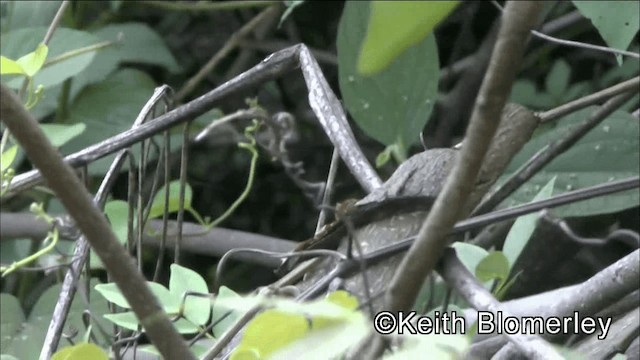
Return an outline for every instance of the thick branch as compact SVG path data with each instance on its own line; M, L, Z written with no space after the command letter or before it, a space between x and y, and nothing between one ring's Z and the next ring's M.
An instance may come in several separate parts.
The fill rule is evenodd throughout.
M498 126L501 112L509 95L511 87L517 73L529 32L535 24L544 5L540 2L509 2L504 13L497 41L487 73L475 104L464 145L456 164L433 208L420 230L416 241L403 261L386 294L386 302L389 310L408 310L412 306L423 280L435 266L448 242L447 235L457 220L462 216L468 197L472 190L479 170L492 138Z

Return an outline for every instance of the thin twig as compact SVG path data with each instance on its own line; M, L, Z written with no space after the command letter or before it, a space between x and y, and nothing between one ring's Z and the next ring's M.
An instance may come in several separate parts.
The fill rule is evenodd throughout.
M88 240L85 236L81 236L77 241L73 256L74 261L66 273L59 296L57 301L43 346L41 356L48 359L58 345L63 328L65 322L77 288L77 283L82 272L83 267L87 261L89 246ZM104 206L108 195L116 180L122 166L126 158L127 150L121 150L116 156L105 176L93 200L101 210ZM164 94L168 87L164 86L155 89L154 93L145 105L134 122L133 127L138 126L143 123L147 115L155 103Z
M22 146L29 158L47 179L48 184L58 196L106 267L144 327L147 334L161 354L167 359L195 359L195 358L173 326L155 297L148 288L145 278L137 270L125 250L119 243L117 238L103 214L98 209L87 191L69 166L63 162L61 155L51 144L35 120L24 108L15 94L5 86L1 85L0 99L3 115L2 120Z
M621 50L609 47L600 46L591 44L568 40L561 39L550 36L534 30L532 30L532 34L537 37L541 38L548 41L562 45L580 48L610 53L617 55L622 55L631 57L636 58L640 58L640 54L624 50Z
M638 89L640 82L640 76L627 80L592 94L559 106L553 109L537 114L542 123L552 121L591 105L598 104L614 96L631 90Z
M43 40L43 42L46 46L48 44L58 26L66 9L71 2L68 0L64 0L61 4L51 23Z
M238 46L249 49L261 51L267 53L271 53L292 46L291 42L280 40L265 40L263 41L247 39L241 39ZM311 52L318 61L330 65L337 66L338 64L337 56L332 52L313 48L309 48Z
M231 36L220 50L214 54L206 64L192 77L184 85L176 94L176 102L180 102L186 98L226 56L234 50L239 44L242 39L250 34L253 30L255 28L266 19L271 17L276 12L281 10L280 6L271 6L261 12ZM162 2L161 3L166 4L166 2Z
M576 126L563 137L555 141L539 151L514 173L509 178L500 188L473 210L473 215L483 214L493 209L505 199L519 188L523 184L530 179L541 169L567 150L612 113L628 100L635 95L635 92L628 92L616 96L608 101L601 107L594 111L589 118L581 124Z
M607 47L567 40L556 38L543 33L532 29L531 32L534 36L548 41L554 43L567 46L593 50L610 53L618 55L622 55L636 58L640 58L640 54L628 51ZM503 11L502 6L495 0L491 2L498 10Z
M334 185L336 175L339 164L339 153L335 147L332 153L332 157L328 174L327 179L323 193L321 208L315 230L315 234L318 234L324 225L326 221L326 215L327 209L330 203Z

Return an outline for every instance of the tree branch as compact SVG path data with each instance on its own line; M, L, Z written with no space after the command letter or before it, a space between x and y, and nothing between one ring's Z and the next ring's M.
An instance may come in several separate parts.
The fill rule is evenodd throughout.
M499 123L501 112L509 95L511 87L519 68L527 38L543 7L543 3L533 2L513 2L508 3L504 13L497 41L488 70L474 107L464 146L451 174L448 178L444 188L420 230L416 241L400 266L386 294L386 303L389 310L394 311L410 309L424 279L435 266L448 242L447 235L457 220L462 216L468 197L472 190L484 157Z
M152 341L162 355L170 359L195 359L183 340L175 330L172 324L147 286L144 278L134 265L126 251L119 243L104 215L97 208L88 192L69 166L63 162L62 157L46 137L36 121L26 110L12 91L1 84L0 101L2 120L24 149L28 157L41 172L51 188L60 199L106 267L127 300Z

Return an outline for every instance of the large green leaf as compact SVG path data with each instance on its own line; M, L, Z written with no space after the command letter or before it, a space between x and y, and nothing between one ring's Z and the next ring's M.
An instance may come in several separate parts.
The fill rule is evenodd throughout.
M359 73L365 75L371 75L383 70L397 57L410 47L417 44L432 32L436 25L441 21L458 5L459 1L427 1L423 2L417 1L372 1L370 14L366 36L359 55L357 68Z
M83 133L86 127L82 122L77 124L70 125L58 124L40 124L41 128L51 143L55 147L60 147L73 139Z
M637 119L625 112L616 111L597 127L591 131L570 149L558 157L526 183L502 205L512 205L528 202L551 178L556 177L555 188L556 194L617 180L637 176L640 170L640 147L638 134L640 130ZM585 121L597 107L593 106L565 117L554 124L545 124L515 157L497 184L500 184L534 154L549 143L562 137L575 126ZM584 216L614 212L636 206L640 203L640 194L636 189L624 192L610 195L572 204L558 208L553 212L560 216Z
M347 108L358 125L370 136L388 146L395 144L399 146L400 152L404 153L409 146L419 141L419 134L427 121L435 104L439 74L439 66L437 49L433 35L427 37L401 54L387 69L373 76L363 77L356 70L359 49L364 39L369 13L369 2L347 2L340 23L337 40L340 88Z
M84 72L74 79L72 86L72 97L87 85L102 81L117 68L121 62L134 63L140 63L161 66L173 73L181 71L180 67L162 39L153 29L142 23L123 23L121 24L110 24L93 32L94 35L104 41L114 41L121 40L118 44L101 50L99 56L95 57L89 66Z
M72 140L61 149L65 155L82 149L126 130L130 129L139 112L153 92L155 85L152 79L140 70L125 69L117 72L101 83L86 88L75 100L70 109L70 118L67 122L86 123L86 131L80 136ZM113 155L92 163L89 167L90 174L105 174L114 156ZM136 155L136 160L139 161L139 155ZM138 147L133 147L136 152Z
M46 88L60 83L67 79L76 75L84 70L91 63L97 51L89 51L65 59L50 65L46 65L35 75L34 80L35 85L42 85ZM47 31L46 26L36 28L26 28L3 34L0 38L0 51L2 55L12 59L16 59L35 50ZM49 61L59 56L74 50L96 44L101 42L100 38L86 32L64 28L58 28L48 45L49 49L47 58ZM7 85L15 89L21 87L23 81L21 76L8 81Z
M1 293L0 298L0 347L4 351L11 342L11 341L19 331L26 318L17 298L11 294Z
M640 2L636 1L581 1L573 0L574 4L585 17L589 18L607 44L609 46L617 49L626 50L640 28ZM620 56L617 56L618 64L622 63Z
M9 344L5 347L3 342L2 352L13 355L20 359L37 359L44 341L54 308L61 290L61 285L57 284L47 289L40 297L32 309L27 321L22 324L18 333L11 339ZM71 334L73 328L79 332L73 341L80 342L85 334L86 328L82 319L84 310L87 309L86 303L78 293L72 303L65 323L64 332ZM101 317L109 311L107 302L92 290L99 281L92 279L90 285L90 301L89 308L91 312L91 322L98 322L102 328L107 328L110 324ZM94 331L96 327L93 323L93 335L97 338L100 345L106 345L109 341L99 332Z
M2 29L3 33L23 28L27 28L48 26L51 22L60 6L62 0L43 0L37 1L31 0L29 1L15 1L7 2L7 13L2 15Z

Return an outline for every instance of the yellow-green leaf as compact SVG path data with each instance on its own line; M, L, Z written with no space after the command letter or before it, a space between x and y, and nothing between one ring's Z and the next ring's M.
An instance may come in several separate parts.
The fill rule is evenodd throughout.
M257 315L248 325L244 333L240 344L231 356L231 360L265 358L276 351L293 342L303 337L309 331L309 321L302 315L295 314L284 312L277 310L267 310Z
M164 208L165 190L166 186L163 186L155 195L151 207L149 218L152 219L157 218L163 215L165 209ZM169 213L173 213L179 211L179 197L180 183L177 179L169 184L169 199L167 211ZM184 202L184 209L187 210L191 208L192 191L190 186L186 183Z
M366 37L360 52L357 69L360 74L369 75L382 71L399 55L408 48L418 43L432 32L435 27L458 5L459 1L373 1L370 16Z
M35 51L23 56L16 61L19 63L27 76L32 77L41 69L45 62L48 52L48 48L46 44L40 43L37 47Z
M1 154L0 163L0 172L3 172L11 166L16 156L18 148L17 145L12 145L12 146L8 148Z
M4 56L0 56L0 74L4 75L15 74L25 74L25 72L21 65L15 61L8 58Z
M346 309L351 310L355 310L359 307L359 302L357 298L348 292L343 290L338 290L327 295L326 300L332 303L340 306Z
M70 347L66 347L61 349L52 356L52 360L84 360L88 359L97 360L108 360L109 358L105 351L96 345L91 343L82 343Z
M361 320L362 314L354 311L358 306L358 299L345 291L337 291L330 294L323 300L300 304L289 300L268 298L276 308L267 310L255 317L249 324L238 347L231 356L232 360L244 360L265 358L311 334L314 334L325 329L330 332L332 327L339 328ZM235 305L251 298L244 297L232 300ZM224 298L216 302L216 306L226 307Z

